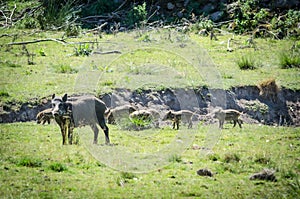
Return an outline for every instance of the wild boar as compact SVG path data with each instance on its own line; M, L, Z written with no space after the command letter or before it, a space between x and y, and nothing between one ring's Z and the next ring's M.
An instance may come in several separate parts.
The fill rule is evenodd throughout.
M137 110L137 107L128 104L128 105L117 106L117 107L110 109L108 109L105 113L106 119L107 117L108 124L115 124L118 122L115 120L119 120L123 118L128 118L130 113L131 113Z
M66 137L68 132L69 139L72 139L72 132L75 127L79 127L89 125L92 129L94 133L94 139L93 143L97 145L98 139L98 134L99 130L97 126L98 125L103 129L105 136L105 143L110 145L109 133L109 129L106 125L104 115L107 108L104 102L97 98L93 96L86 96L76 97L76 100L68 101L68 97L66 93L63 97L57 97L53 93L51 104L52 102L52 113L56 121L60 126L63 138L63 144L66 144ZM72 143L72 140L69 140L69 143Z
M242 122L239 118L239 116L242 114L238 111L233 109L228 109L224 110L218 109L214 114L214 118L217 118L219 121L219 128L223 128L224 123L225 119L227 121L233 121L234 123L233 127L237 126L236 125L236 123L238 123L240 128L242 128Z
M55 118L53 117L52 113L52 109L50 108L48 109L46 109L42 111L37 114L36 119L38 124L42 123L43 125L47 122L49 124L50 124L50 120Z
M192 119L195 114L194 112L187 110L173 111L171 110L167 112L164 117L163 120L172 120L173 124L173 129L175 129L175 125L177 130L179 129L179 125L181 120L186 121L188 124L188 128L192 128Z

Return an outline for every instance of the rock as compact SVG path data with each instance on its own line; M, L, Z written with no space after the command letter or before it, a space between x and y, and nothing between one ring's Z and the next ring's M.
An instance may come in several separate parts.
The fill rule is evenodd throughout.
M212 12L215 8L216 7L212 4L210 3L206 5L202 8L202 12L206 13L207 14Z
M210 15L210 19L215 22L215 21L219 21L223 16L224 12L222 11L219 11L215 12Z
M201 169L197 171L197 174L201 176L206 176L213 177L213 174L210 170L206 169Z
M167 4L167 9L169 10L173 10L175 7L175 5L170 2Z
M177 17L182 18L183 16L183 12L181 11L177 13Z

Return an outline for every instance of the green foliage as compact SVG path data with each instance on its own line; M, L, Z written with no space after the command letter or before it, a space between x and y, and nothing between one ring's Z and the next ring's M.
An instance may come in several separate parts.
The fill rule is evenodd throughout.
M80 35L81 31L82 30L80 26L72 23L70 24L68 24L65 30L65 35L68 37L75 37Z
M300 68L300 53L286 52L282 52L279 57L279 60L280 66L282 69L295 68Z
M255 65L255 63L254 59L250 56L243 56L238 60L236 61L238 62L236 62L238 66L241 70L253 70L257 68Z
M46 56L44 49L39 49L38 52L39 55L42 56Z
M50 29L54 27L59 29L70 24L74 22L77 17L76 14L78 13L78 9L75 5L76 0L68 0L64 1L56 0L41 0L42 10L38 17L39 22L42 29Z
M121 177L124 179L132 179L136 177L136 175L130 172L121 172Z
M80 15L84 17L86 16L90 16L101 15L107 13L109 13L113 11L118 7L119 3L116 1L98 0L94 0L96 1L93 1L89 4L85 5L82 9L80 13Z
M140 127L144 128L150 125L151 123L151 119L139 118L131 118L131 122L137 127Z
M208 31L211 31L214 27L213 21L212 21L209 19L200 19L199 22L198 22L194 25L192 29L197 31L198 32L199 30L203 30L204 29Z
M239 162L241 159L239 154L235 153L228 153L226 154L225 154L224 158L224 162L227 163Z
M55 66L54 67L57 73L66 73L70 74L77 73L78 71L78 70L73 68L69 65L65 65L64 64Z
M174 154L173 155L169 157L169 162L175 163L175 162L179 163L182 162L182 157L180 155Z
M271 157L269 155L263 154L257 154L255 157L254 162L261 164L266 164L266 165L271 163Z
M0 91L0 97L9 97L9 93L7 91L1 90Z
M29 157L23 157L25 158L21 158L17 163L18 166L35 167L40 167L42 166L42 162L41 160Z
M136 24L138 27L141 23L141 22L146 20L147 18L146 2L143 3L143 4L135 6L130 10L127 16L126 23L126 24L130 26L134 26Z
M75 56L89 56L92 52L92 48L90 48L89 44L80 44L78 48L75 47L74 51Z
M16 26L21 29L35 29L40 28L40 26L39 22L36 18L31 16L26 16L25 14L25 17L17 22Z
M53 164L49 165L49 168L54 171L58 172L62 172L67 170L67 168L64 164L58 163L51 163Z
M19 64L15 63L8 60L3 62L1 60L0 63L1 64L6 67L16 68L23 67Z

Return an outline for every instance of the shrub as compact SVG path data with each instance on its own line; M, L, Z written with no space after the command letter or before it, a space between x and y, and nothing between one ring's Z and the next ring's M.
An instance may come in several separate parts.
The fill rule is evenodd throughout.
M182 162L182 159L180 155L174 154L173 155L169 157L169 162L174 162L172 163L178 162L178 163Z
M0 90L0 97L9 97L9 93L6 91Z
M28 157L25 157L21 159L17 162L18 167L19 166L34 167L40 167L42 166L42 162L41 160Z
M260 155L256 155L254 161L255 162L261 164L270 164L271 162L271 158L272 157L261 154L258 154Z
M225 154L224 161L226 163L235 162L239 162L241 159L239 154L233 153L227 153L229 154Z
M66 28L65 31L65 35L68 37L72 37L72 36L74 37L79 36L79 35L81 31L81 27L77 25L73 24L69 24Z
M286 52L284 52L280 54L279 58L280 66L282 69L295 68L300 68L300 54L296 53Z
M89 56L92 52L92 48L90 48L89 44L83 44L85 45L80 44L78 48L75 47L75 53L74 51L75 56Z
M67 73L71 74L76 73L79 71L75 69L74 69L69 65L57 65L59 66L55 66L57 74L58 73Z
M67 167L64 165L60 163L53 163L48 167L52 170L58 172L62 172L67 170Z
M76 12L77 14L79 9L75 6L75 0L68 0L64 1L56 0L41 0L42 10L43 11L39 14L38 19L40 25L42 29L58 28L59 29L65 26L74 22L77 17L76 16Z
M128 172L121 172L121 177L124 179L132 179L136 177L135 174Z
M10 62L12 61L8 61L2 62L0 60L0 64L2 64L7 67L18 68L16 67L21 67L21 65L16 63Z
M242 56L237 62L238 67L242 70L253 70L257 68L255 65L255 62L252 57L246 56Z
M142 5L138 5L133 7L129 12L127 16L127 17L126 21L127 25L131 26L137 24L138 26L140 25L142 21L146 20L147 16L146 3L145 1Z

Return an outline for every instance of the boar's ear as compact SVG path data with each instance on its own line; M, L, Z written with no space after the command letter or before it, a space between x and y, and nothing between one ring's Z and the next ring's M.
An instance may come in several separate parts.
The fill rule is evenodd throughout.
M52 97L53 100L55 98L55 94L53 94Z
M63 102L66 102L68 97L66 93L62 98Z

